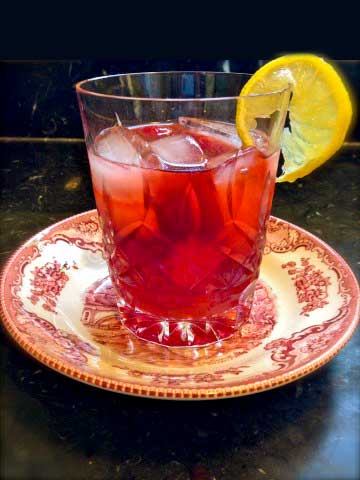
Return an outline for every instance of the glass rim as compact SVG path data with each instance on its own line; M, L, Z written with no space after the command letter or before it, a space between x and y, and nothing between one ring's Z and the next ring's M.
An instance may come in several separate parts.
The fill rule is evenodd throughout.
M291 89L290 82L286 87L276 90L263 93L259 93L247 95L238 95L215 97L191 97L187 98L165 97L144 97L138 96L116 95L96 92L84 89L84 84L85 84L99 80L104 80L109 78L146 75L173 74L201 74L205 75L209 74L220 75L228 75L248 77L250 79L253 74L248 73L215 71L191 70L173 70L171 71L157 71L139 72L115 74L111 75L106 75L85 79L78 82L75 85L76 92L81 94L95 96L93 97L123 100L165 102L197 102L220 101L237 100L240 98L251 98L264 97L283 93Z

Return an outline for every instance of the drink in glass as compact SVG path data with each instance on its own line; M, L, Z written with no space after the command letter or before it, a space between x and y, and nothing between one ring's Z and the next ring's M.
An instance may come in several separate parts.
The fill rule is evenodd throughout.
M173 347L205 345L231 337L248 318L264 246L266 223L270 213L279 155L278 141L285 117L287 91L273 93L272 104L277 108L258 120L251 131L254 145L244 146L234 125L237 97L229 95L228 88L239 89L245 77L234 74L176 73L165 73L122 75L81 82L77 87L86 138L95 199L103 232L104 251L112 282L118 294L119 318L128 329L142 339ZM260 99L249 98L249 111L255 101Z

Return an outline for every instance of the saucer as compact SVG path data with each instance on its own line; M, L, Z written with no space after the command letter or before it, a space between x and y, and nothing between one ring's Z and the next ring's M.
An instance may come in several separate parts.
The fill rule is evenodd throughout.
M43 364L74 379L105 389L138 396L171 399L212 399L240 396L275 388L301 378L325 364L342 349L353 333L358 322L359 292L357 280L346 262L329 246L308 232L283 220L271 217L268 224L266 245L250 318L232 338L204 347L169 348L140 340L128 331L119 321L115 304L115 294L109 279L107 267L102 255L101 233L96 211L92 210L66 219L39 232L19 248L10 258L2 271L1 284L2 321L6 329L20 347Z

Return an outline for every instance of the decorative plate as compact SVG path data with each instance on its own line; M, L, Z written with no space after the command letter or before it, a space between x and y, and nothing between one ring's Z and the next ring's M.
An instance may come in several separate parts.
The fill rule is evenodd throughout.
M23 349L43 364L74 379L106 389L139 396L174 399L210 399L245 395L281 386L314 371L335 356L352 336L358 322L359 293L357 281L349 267L337 253L322 241L300 228L282 220L272 217L268 225L267 240L253 307L250 318L233 338L206 347L173 349L141 341L123 327L117 317L114 292L110 283L106 264L102 256L101 237L97 214L94 210L74 216L47 228L30 239L13 254L3 269L1 281L2 318L7 331Z

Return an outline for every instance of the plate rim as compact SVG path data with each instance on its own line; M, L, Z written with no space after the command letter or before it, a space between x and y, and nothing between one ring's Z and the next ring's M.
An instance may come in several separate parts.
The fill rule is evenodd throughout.
M353 335L359 322L360 298L360 291L357 279L348 262L332 247L312 233L288 221L271 215L270 219L287 225L310 238L325 249L343 265L349 275L349 280L355 291L356 302L352 319L350 324L333 346L305 365L295 368L289 372L274 376L270 379L257 381L237 386L209 388L187 388L153 387L111 379L92 373L86 373L79 368L73 367L60 360L53 358L32 345L13 325L11 315L6 308L4 290L5 292L7 274L15 260L30 243L39 241L40 237L64 223L83 216L97 214L97 209L92 209L66 217L59 221L44 228L23 242L15 250L6 261L0 272L0 306L1 322L5 331L20 349L45 366L72 379L101 389L138 397L171 400L206 400L239 397L274 389L299 379L317 370L335 357L345 346Z

